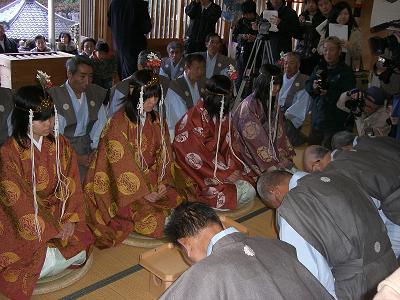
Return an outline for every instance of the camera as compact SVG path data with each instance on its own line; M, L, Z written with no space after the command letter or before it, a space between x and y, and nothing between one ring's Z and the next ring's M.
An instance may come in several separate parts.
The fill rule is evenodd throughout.
M316 78L317 86L319 90L328 90L329 86L327 79L327 70L325 69L318 69L316 72Z
M356 117L360 117L362 113L365 106L365 93L357 89L353 89L353 90L347 92L346 95L352 98L345 102L345 107L349 109L350 110L350 114L354 115ZM354 95L357 95L357 98L354 99Z
M372 55L377 55L379 56L377 64L375 66L375 72L377 67L382 67L386 69L383 73L377 74L380 80L381 80L386 84L390 83L391 74L396 73L396 69L400 69L400 45L397 40L396 36L390 35L384 38L378 37L370 37L369 42L370 47ZM391 54L391 59L381 56L385 54L386 48Z
M267 20L261 17L257 19L258 35L263 38L265 39L266 38L269 36L270 29L271 27L271 23Z

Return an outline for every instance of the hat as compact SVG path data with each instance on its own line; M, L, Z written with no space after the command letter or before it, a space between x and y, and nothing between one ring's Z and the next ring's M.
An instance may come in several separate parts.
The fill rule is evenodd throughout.
M372 86L365 91L365 94L371 97L372 102L376 105L384 105L385 100L386 98L384 93L382 89L378 88L379 87Z

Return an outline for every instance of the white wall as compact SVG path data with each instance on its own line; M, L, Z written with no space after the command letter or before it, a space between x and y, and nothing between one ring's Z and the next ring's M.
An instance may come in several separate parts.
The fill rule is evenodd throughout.
M389 21L396 20L400 18L400 0L396 1L398 2L391 3L385 0L374 0L370 26L372 27ZM372 1L370 0L365 0L368 1Z

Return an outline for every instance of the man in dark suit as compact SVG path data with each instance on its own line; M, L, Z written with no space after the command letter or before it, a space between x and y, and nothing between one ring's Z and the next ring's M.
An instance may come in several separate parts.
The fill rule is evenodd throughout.
M6 34L5 36L5 31L4 24L0 24L0 53L17 53L18 51L17 45L15 41L11 39L7 38Z
M221 15L221 7L209 0L193 0L185 9L185 13L190 19L190 23L185 35L185 50L186 54L197 52L201 52L206 50L205 41L207 35L215 32L215 26Z
M108 15L108 24L111 28L113 40L113 46L116 51L118 62L118 72L121 80L133 74L137 69L137 59L140 52L147 48L146 34L150 32L152 26L148 10L148 2L141 0L112 0L109 6Z

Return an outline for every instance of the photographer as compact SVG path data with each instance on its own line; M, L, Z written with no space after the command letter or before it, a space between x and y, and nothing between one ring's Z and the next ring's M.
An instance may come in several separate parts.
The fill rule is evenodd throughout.
M309 144L322 145L327 148L331 147L330 142L332 137L336 132L344 130L347 117L347 113L337 108L336 104L341 94L346 91L350 90L356 86L355 78L351 68L340 60L341 50L341 41L336 37L329 37L325 40L323 50L324 62L315 68L312 74L306 83L306 91L310 94L313 99L312 104L312 126L309 138Z
M310 75L315 67L318 63L320 59L317 49L319 43L320 37L319 33L316 31L316 27L326 19L324 17L318 9L317 0L306 0L306 9L301 13L299 17L301 33L302 33L302 38L298 40L296 48L296 52L300 53L301 61L300 70L302 74Z
M343 93L340 97L337 103L338 108L355 116L355 120L357 131L359 136L369 135L370 136L386 136L389 134L391 127L387 121L390 117L390 113L385 106L385 96L383 90L374 86L369 88L364 92L356 89Z
M238 22L233 31L233 41L237 42L236 55L236 61L238 69L238 78L235 84L238 90L242 80L246 65L250 57L250 54L257 36L258 32L256 7L256 3L252 0L248 0L241 4L242 18Z

